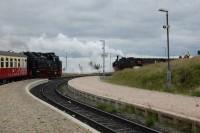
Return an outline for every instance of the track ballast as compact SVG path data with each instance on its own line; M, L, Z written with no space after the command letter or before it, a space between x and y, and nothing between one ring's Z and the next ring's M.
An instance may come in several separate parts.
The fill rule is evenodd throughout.
M153 129L147 127L133 122L120 117L103 111L98 109L79 102L75 100L68 97L64 96L57 90L58 86L67 82L70 78L66 79L60 79L52 80L45 84L41 85L38 86L32 89L31 92L40 98L46 101L64 111L76 118L84 122L101 132L110 133L158 133L160 132Z

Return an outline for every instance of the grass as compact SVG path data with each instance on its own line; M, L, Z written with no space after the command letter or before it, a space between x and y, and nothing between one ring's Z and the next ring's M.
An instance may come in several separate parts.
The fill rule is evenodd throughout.
M136 113L134 108L132 106L128 106L117 108L110 104L101 103L97 105L97 108L110 113L114 113L115 115L115 113L130 114L134 114ZM145 119L145 123L143 123L149 127L153 127L158 120L157 115L153 113L149 113L147 117L145 118L143 119ZM142 116L141 114L137 114L137 115Z
M117 113L118 112L116 108L114 106L107 104L106 104L100 103L102 104L99 104L98 103L97 108L105 111L111 113Z
M111 83L123 85L140 88L152 90L168 92L172 93L189 95L196 96L200 96L200 57L194 57L196 58L188 59L184 59L171 61L172 77L172 85L170 89L169 90L166 86L166 77L167 63L161 63L149 65L142 67L138 69L127 69L120 71L116 72L109 78L106 81Z
M65 93L65 84L63 84L59 86L58 90L63 94Z
M158 119L156 115L157 114L152 113L148 113L150 114L146 117L145 124L149 127L153 127L155 123L156 121L157 123Z
M121 112L122 113L135 114L135 108L134 108L131 106L124 106L126 107L122 107L118 109L120 113Z
M115 106L110 104L101 103L97 105L97 108L105 111L111 113L122 113L135 114L135 109L131 106L120 107L116 108Z

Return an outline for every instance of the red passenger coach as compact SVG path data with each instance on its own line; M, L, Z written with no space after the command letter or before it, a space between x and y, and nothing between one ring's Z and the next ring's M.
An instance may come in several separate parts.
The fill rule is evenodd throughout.
M10 52L0 51L0 82L3 82L7 80L20 79L27 76L27 57L22 53L18 53Z

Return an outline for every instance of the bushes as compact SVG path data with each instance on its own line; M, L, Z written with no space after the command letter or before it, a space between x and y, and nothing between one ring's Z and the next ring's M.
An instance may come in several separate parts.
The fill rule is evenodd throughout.
M149 114L146 118L145 124L149 127L153 127L154 125L158 120L157 115L153 113L149 113Z
M98 108L107 112L112 113L123 113L134 114L135 113L135 109L131 106L128 106L116 108L115 106L110 104L101 103L97 105L97 109Z
M117 109L113 106L108 104L98 104L97 107L98 108L107 112L112 113L117 113Z
M115 72L113 76L110 77L107 81L111 83L119 84L134 87L147 89L161 91L175 93L198 96L200 95L200 91L198 90L199 91L195 90L200 86L200 57L194 57L196 58L188 59L184 59L171 61L172 77L172 87L169 89L167 89L166 84L166 78L167 64L165 63L161 63L150 65L145 66L138 69L126 69L121 71Z

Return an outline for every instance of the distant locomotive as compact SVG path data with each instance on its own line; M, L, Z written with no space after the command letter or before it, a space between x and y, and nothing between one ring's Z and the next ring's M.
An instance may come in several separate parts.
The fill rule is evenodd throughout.
M3 51L0 51L0 82L5 82L11 80L18 80L24 78L43 78L60 77L62 73L62 64L58 56L57 56L53 53L43 53L29 52L19 53Z
M148 64L152 64L156 62L166 62L167 59L165 58L139 58L129 57L125 58L127 57L122 57L120 60L118 56L117 55L117 59L116 59L114 63L113 61L113 68L115 71L122 70L126 68L132 68L136 66L142 66Z

